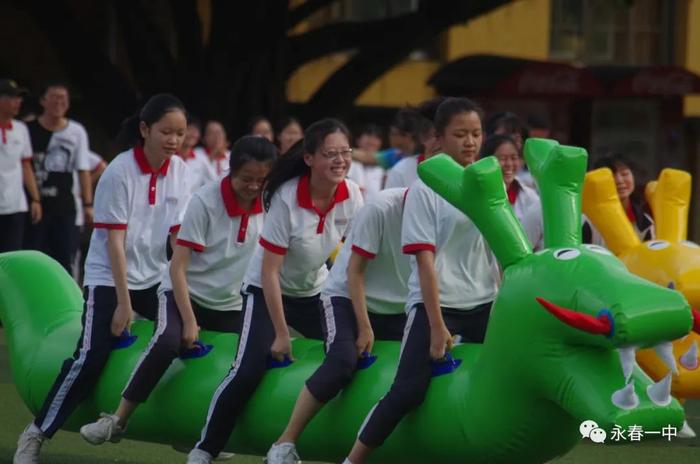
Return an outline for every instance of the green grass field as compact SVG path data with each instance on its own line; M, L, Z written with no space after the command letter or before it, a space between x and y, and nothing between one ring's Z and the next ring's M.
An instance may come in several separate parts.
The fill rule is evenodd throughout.
M126 440L117 445L108 444L98 448L85 443L77 433L59 432L52 441L44 445L41 464L97 464L120 463L149 464L172 464L185 462L185 455L177 452L167 446ZM565 464L603 463L620 464L679 464L700 462L700 437L690 440L675 439L670 443L663 441L648 441L625 446L605 446L583 442L567 455L553 462ZM3 334L0 329L0 464L8 464L12 462L17 436L31 419L31 416L19 398L10 379L8 357ZM687 409L690 423L696 430L700 431L700 401L689 402ZM252 456L237 456L234 460L228 461L237 464L261 463L261 458Z

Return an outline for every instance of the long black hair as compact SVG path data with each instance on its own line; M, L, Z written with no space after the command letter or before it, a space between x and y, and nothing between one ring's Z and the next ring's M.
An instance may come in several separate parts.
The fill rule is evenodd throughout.
M117 137L117 144L121 150L127 149L143 143L143 138L140 131L140 123L143 122L149 127L160 120L166 114L173 111L182 111L186 117L187 113L183 103L179 99L173 95L164 93L152 96L139 111L122 122L121 129Z
M458 114L475 112L483 121L483 111L475 102L467 98L459 97L448 97L441 103L439 105L436 111L434 123L437 134L443 134L445 129L450 123L453 117Z
M308 127L304 133L304 138L300 140L291 147L285 155L279 158L277 162L268 175L265 189L263 193L263 200L266 211L270 205L271 200L274 194L283 183L293 178L302 176L310 172L310 168L306 163L304 159L304 154L314 154L322 144L326 137L330 134L338 132L343 133L350 140L350 132L342 121L332 118L326 118L315 122Z
M230 173L233 178L243 166L250 161L267 162L271 163L275 161L278 155L278 151L275 145L267 139L263 137L250 135L246 135L236 141L231 150L229 162Z
M501 145L508 143L514 146L520 157L520 150L517 150L517 145L515 141L511 136L503 134L494 134L489 136L488 136L482 145L481 150L480 157L484 157L488 156L495 155L495 153Z
M603 168L608 168L612 171L614 175L617 170L624 168L629 169L632 173L635 183L635 188L629 198L631 203L636 210L646 211L648 209L643 192L643 188L645 184L642 174L636 163L623 153L619 152L612 152L598 159L594 165L594 169Z

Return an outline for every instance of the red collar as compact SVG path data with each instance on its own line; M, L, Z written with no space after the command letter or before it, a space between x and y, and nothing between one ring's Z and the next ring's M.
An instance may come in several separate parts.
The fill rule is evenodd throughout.
M193 149L192 149L187 153L181 155L181 156L184 160L188 160L196 158L196 155Z
M140 169L143 174L159 175L166 176L167 174L170 163L170 158L166 159L162 164L159 169L155 170L152 168L147 159L142 146L140 145L136 145L133 150L135 159Z
M518 194L521 189L521 188L518 182L514 179L509 187L508 186L507 192L509 203L512 205L514 205L517 199Z
M300 207L315 211L320 216L325 216L336 204L349 199L349 190L344 179L337 187L333 198L327 210L323 212L319 211L313 203L310 191L310 175L306 174L299 179L297 190L297 200Z
M426 159L426 155L424 154L419 154L417 158L417 164L419 164L425 160Z
M13 126L11 118L6 124L4 124L0 123L0 129L11 130L12 130Z
M225 176L220 183L220 189L222 197L227 213L229 217L244 216L254 214L259 214L263 212L262 203L260 197L257 197L250 210L244 210L239 204L230 183L230 176Z
M204 150L207 155L211 158L215 160L219 160L227 158L226 157L226 150L225 150L219 154L213 153L209 148L205 147L204 146Z

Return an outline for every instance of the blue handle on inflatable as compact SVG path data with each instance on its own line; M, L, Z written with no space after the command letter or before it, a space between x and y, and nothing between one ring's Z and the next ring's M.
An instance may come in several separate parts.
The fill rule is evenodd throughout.
M111 348L113 350L119 349L126 348L132 345L136 340L138 336L129 334L131 333L127 330L124 330L120 336L112 341Z
M195 341L193 347L184 351L180 356L180 359L185 360L185 359L200 358L207 355L213 348L213 345L209 344L205 345L199 341Z
M267 363L267 369L280 368L286 367L292 364L293 362L288 355L285 355L283 360L279 361L268 354Z
M444 357L438 360L432 362L432 377L435 377L448 374L453 372L461 365L462 361L461 359L454 359L450 353L446 353Z
M377 360L377 356L367 352L363 352L360 358L358 358L357 365L357 369L360 370L365 369L371 366Z

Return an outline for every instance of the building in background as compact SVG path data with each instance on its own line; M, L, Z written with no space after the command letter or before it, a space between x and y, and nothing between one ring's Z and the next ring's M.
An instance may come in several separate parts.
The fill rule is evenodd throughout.
M553 137L563 142L587 147L593 159L612 151L622 151L635 158L648 177L655 177L661 168L670 166L692 171L695 179L693 212L700 211L700 43L700 0L517 0L465 24L452 27L432 44L415 52L368 87L356 101L357 117L384 115L405 104L415 104L438 93L474 97L488 111L513 110L525 118L549 123ZM299 26L301 30L332 21L377 18L400 14L417 8L418 0L341 0L320 12L310 21ZM304 103L330 74L346 62L350 54L339 53L305 64L286 83L290 102ZM700 236L700 214L692 214L691 226Z

